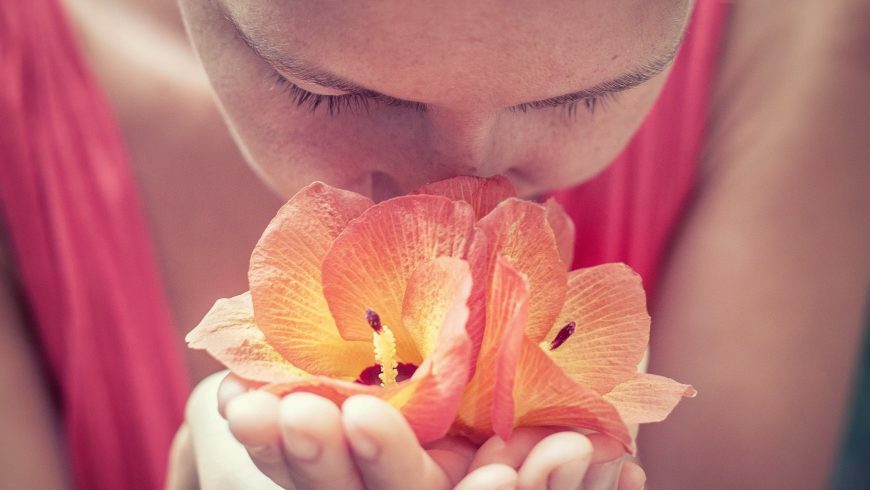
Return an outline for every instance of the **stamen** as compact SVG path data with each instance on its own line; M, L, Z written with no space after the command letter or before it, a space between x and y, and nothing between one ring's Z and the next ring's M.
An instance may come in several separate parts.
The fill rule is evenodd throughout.
M373 331L373 336L374 354L377 365L381 367L379 375L382 385L395 384L399 375L396 342L395 336L388 326L382 324L380 317L376 312L370 309L366 309L365 313L366 319Z
M576 327L576 323L574 321L570 321L560 330L552 341L550 347L551 351L556 349L562 345L574 332Z
M376 362L382 366L382 371L380 375L382 385L387 385L396 383L398 373L397 368L398 363L396 357L396 340L394 335L387 325L382 325L380 329L375 331L373 335L374 353Z
M376 333L380 333L382 329L381 321L379 315L371 309L366 309L366 319L371 327Z

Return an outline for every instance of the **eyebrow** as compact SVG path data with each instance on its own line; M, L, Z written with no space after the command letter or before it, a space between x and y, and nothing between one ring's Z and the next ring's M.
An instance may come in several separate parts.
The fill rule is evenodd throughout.
M275 68L287 73L295 78L322 86L381 101L389 105L411 105L425 108L425 103L396 98L359 85L280 53L278 49L270 43L257 40L247 33L226 9L222 9L224 17L233 27L240 39L252 50ZM638 86L662 73L673 61L683 40L683 34L665 53L627 73L591 87L558 96L516 104L507 109L522 112L534 109L563 106L577 101L594 102L597 98L622 92Z

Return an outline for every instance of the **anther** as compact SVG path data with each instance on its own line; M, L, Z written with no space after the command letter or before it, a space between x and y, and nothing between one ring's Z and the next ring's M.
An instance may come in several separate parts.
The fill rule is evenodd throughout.
M366 309L366 319L373 330L377 333L381 333L382 329L381 319L377 313L370 309Z
M563 327L560 330L552 341L550 347L551 351L556 349L562 345L574 332L577 324L573 321L571 321Z

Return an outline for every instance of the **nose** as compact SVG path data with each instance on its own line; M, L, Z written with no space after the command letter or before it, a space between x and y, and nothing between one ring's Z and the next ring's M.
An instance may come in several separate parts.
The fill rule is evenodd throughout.
M434 108L427 113L427 144L430 173L429 180L438 180L458 175L470 175L486 177L503 173L507 170L507 162L498 160L496 153L498 149L497 142L499 131L500 118L497 112L486 113L470 111L452 111Z

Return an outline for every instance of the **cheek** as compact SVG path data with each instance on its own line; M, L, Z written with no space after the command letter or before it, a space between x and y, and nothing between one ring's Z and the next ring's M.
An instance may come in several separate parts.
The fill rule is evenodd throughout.
M514 171L517 175L518 185L528 197L555 189L567 187L590 180L610 164L631 139L646 116L667 79L667 72L641 86L621 94L616 99L607 100L592 113L579 106L574 121L565 121L566 117L542 116L523 122L525 129L514 133Z

